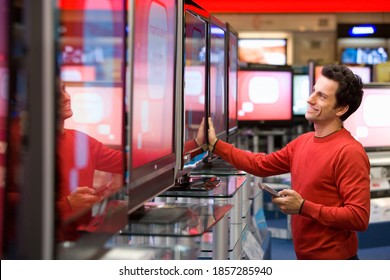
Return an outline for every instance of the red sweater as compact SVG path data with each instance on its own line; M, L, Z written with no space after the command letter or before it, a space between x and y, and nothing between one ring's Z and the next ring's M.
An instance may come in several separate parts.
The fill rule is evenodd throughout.
M314 131L302 135L288 144L281 150L268 155L240 150L225 142L219 140L216 146L215 153L233 164L237 168L257 176L263 177L290 172L292 180L292 189L296 191L306 200L300 215L292 215L291 227L295 251L298 259L346 259L353 256L357 253L358 243L356 231L363 231L368 227L370 207L370 166L368 158L361 144L353 138L347 130L343 129L323 138L314 138Z
M80 131L65 129L63 134L59 135L58 143L57 158L59 170L59 185L57 198L57 208L59 211L60 222L64 222L74 214L66 198L74 189L80 186L87 186L93 189L94 170L98 170L112 173L123 174L123 153L117 150L111 149L105 146L100 142L86 134ZM78 224L82 223L82 219L72 227L76 228ZM71 232L74 230L69 227L67 231ZM89 220L89 215L86 215L85 220Z

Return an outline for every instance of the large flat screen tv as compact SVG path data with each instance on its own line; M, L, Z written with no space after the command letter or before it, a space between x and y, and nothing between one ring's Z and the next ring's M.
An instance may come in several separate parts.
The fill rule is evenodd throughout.
M251 68L241 68L238 72L238 118L239 124L244 125L250 124L255 125L281 125L289 123L292 119L293 96L292 92L293 88L293 72L291 67L272 67L264 68L255 67Z
M143 208L144 203L153 198L173 185L175 178L175 165L176 161L175 154L175 79L177 32L177 22L178 4L176 0L132 0L130 6L129 25L133 26L129 39L129 88L130 92L129 113L129 137L130 141L129 152L129 180L128 187L129 203L129 214L139 208Z
M184 73L183 90L182 112L183 126L183 135L179 135L178 141L182 141L181 163L177 175L178 178L188 173L195 165L201 161L202 155L206 149L206 138L196 140L199 130L206 130L205 125L201 126L202 119L206 120L206 99L208 87L207 62L208 53L207 52L208 25L209 15L204 11L187 3L185 7L183 31L184 49L184 56L183 69Z
M390 100L390 85L386 83L380 84L373 83L363 86L364 93L362 103L355 113L352 114L348 119L344 121L344 127L351 132L352 135L369 151L390 150L390 112L389 108Z
M209 32L209 55L208 68L209 80L208 97L207 101L208 105L208 115L212 118L216 134L219 139L226 140L227 134L227 72L226 49L225 45L226 41L226 25L213 16L210 17Z

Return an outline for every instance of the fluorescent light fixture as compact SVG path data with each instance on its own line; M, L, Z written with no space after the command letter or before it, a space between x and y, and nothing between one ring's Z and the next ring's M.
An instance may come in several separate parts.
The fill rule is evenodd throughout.
M351 36L361 36L374 34L376 31L376 29L374 25L365 25L363 26L355 26L351 28L349 33L350 33Z

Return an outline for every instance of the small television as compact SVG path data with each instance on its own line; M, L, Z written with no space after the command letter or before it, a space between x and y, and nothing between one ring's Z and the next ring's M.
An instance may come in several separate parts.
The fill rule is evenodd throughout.
M175 178L175 166L176 162L175 147L175 73L176 64L178 0L135 0L130 2L129 25L133 27L129 36L129 72L128 77L130 94L128 124L129 142L129 151L128 214L133 213L136 209L143 210L145 202L149 201L173 185Z
M370 65L346 65L353 73L359 76L364 84L367 84L372 82L372 66ZM317 81L321 74L322 69L323 65L316 65L315 68L315 81Z
M293 72L290 66L280 66L278 67L258 67L240 68L238 72L238 117L239 125L253 125L257 126L278 125L285 125L291 123L293 116L292 110L293 98Z
M371 151L390 150L390 112L389 108L390 100L390 85L385 83L373 83L365 85L363 89L364 93L362 102L359 108L348 119L344 121L344 126L357 140L361 142L364 147L367 151Z
M372 65L376 64L383 63L389 60L388 52L386 48L382 47L349 47L343 49L341 53L341 63L346 64L367 64Z
M238 38L238 59L240 63L266 64L275 65L287 65L287 38Z
M296 116L305 116L307 108L307 101L309 97L311 89L309 75L307 74L295 74L294 72L293 77L293 115Z
M238 126L237 115L237 89L238 57L238 35L236 31L232 27L229 23L226 23L227 29L226 43L227 49L227 56L226 54L227 64L227 117L228 141L232 142L237 131Z
M116 148L121 148L123 144L123 134L122 130L123 124L123 109L122 111L124 97L123 96L123 85L111 83L103 83L95 82L93 83L65 83L66 89L70 96L73 116L65 121L65 128L82 131L98 140L109 147Z
M227 71L226 50L225 44L226 42L226 25L215 17L211 15L210 19L209 30L209 49L208 72L209 76L208 97L206 101L209 109L207 110L208 116L212 118L215 131L217 137L222 140L227 140ZM206 127L208 127L208 123L206 121Z

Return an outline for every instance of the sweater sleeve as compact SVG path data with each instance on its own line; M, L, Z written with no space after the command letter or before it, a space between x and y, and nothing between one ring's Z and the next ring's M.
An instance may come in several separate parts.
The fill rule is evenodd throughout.
M238 169L260 177L265 177L280 174L286 173L290 172L290 168L289 145L282 149L276 152L272 153L268 155L263 153L255 153L243 150L236 148L232 145L221 140L219 140L215 147L214 153L218 155L223 159L229 162L233 165Z
M91 155L94 159L96 165L96 169L98 170L112 173L123 174L124 168L124 152L110 148L102 144L102 143L91 137L90 142L92 151L92 155Z
M335 177L336 183L342 204L336 207L317 204L310 201L306 201L302 209L301 215L315 219L322 224L345 230L363 231L367 229L369 221L370 205L370 181L369 176L370 166L367 156L362 149L351 147L345 147L337 157L335 165Z

